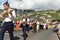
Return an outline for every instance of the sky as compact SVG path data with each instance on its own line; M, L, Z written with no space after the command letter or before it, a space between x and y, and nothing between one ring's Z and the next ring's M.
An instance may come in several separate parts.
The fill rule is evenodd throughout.
M53 9L60 9L60 0L8 0L8 3L10 4L11 8L24 9L29 9L40 10ZM0 9L3 9L3 3L7 1L7 0L0 0Z

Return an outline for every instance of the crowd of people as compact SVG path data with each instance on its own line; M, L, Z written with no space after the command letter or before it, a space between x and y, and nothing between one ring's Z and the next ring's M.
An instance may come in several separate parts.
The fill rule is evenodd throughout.
M4 8L4 12L2 13L3 17L4 21L3 19L3 24L1 29L0 32L0 40L4 40L4 34L6 31L7 30L8 31L10 36L9 35L10 39L11 40L15 40L13 39L14 37L13 30L14 32L13 28L14 29L14 19L16 18L15 11L14 10L10 8L10 6L8 2L6 2L3 4ZM24 13L23 18L21 22L17 21L16 26L18 27L15 27L18 31L21 27L22 28L23 36L23 40L27 40L26 39L29 35L29 30L33 30L34 33L38 32L42 30L47 30L48 28L48 23L41 24L35 17L31 22L27 15L26 16Z
M48 23L43 23L45 24L40 23L36 18L33 18L33 20L30 20L27 15L24 14L23 17L22 21L19 21L19 19L17 24L20 25L15 28L17 28L20 30L21 27L22 29L24 40L26 40L26 37L30 36L29 35L29 31L32 30L33 32L34 33L46 30L48 30ZM18 28L18 27L19 27L20 28ZM17 29L17 31L18 31L18 30Z

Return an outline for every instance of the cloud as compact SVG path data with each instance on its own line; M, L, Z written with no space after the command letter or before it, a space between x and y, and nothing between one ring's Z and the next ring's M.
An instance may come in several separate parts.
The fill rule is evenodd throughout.
M60 7L59 3L60 5L60 0L37 0L34 2L34 6L31 8L36 9L38 10L39 9L59 9Z
M12 0L13 1L10 0L9 2L11 7L21 9L29 9L33 6L33 2L30 0L21 0L23 1Z
M34 9L38 10L49 9L60 9L60 0L21 0L23 1L17 0L10 0L8 1L10 5L12 8L23 9Z

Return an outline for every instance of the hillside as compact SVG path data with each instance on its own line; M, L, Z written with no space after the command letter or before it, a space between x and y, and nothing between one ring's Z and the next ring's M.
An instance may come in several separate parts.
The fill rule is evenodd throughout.
M48 18L50 18L58 20L59 19L60 21L60 10L40 10L42 11L38 11L27 13L27 14L30 18L33 17L34 17L38 19L43 16L47 19Z

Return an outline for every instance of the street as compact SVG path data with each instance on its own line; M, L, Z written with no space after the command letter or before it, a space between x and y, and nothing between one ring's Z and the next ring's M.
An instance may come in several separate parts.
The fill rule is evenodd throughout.
M48 30L40 32L34 33L33 33L31 29L30 34L30 36L26 39L29 40L58 40L58 38L56 34L57 33L52 32L52 30ZM22 31L14 31L14 40L23 40L22 33ZM4 40L9 40L9 34L7 33L5 33Z

